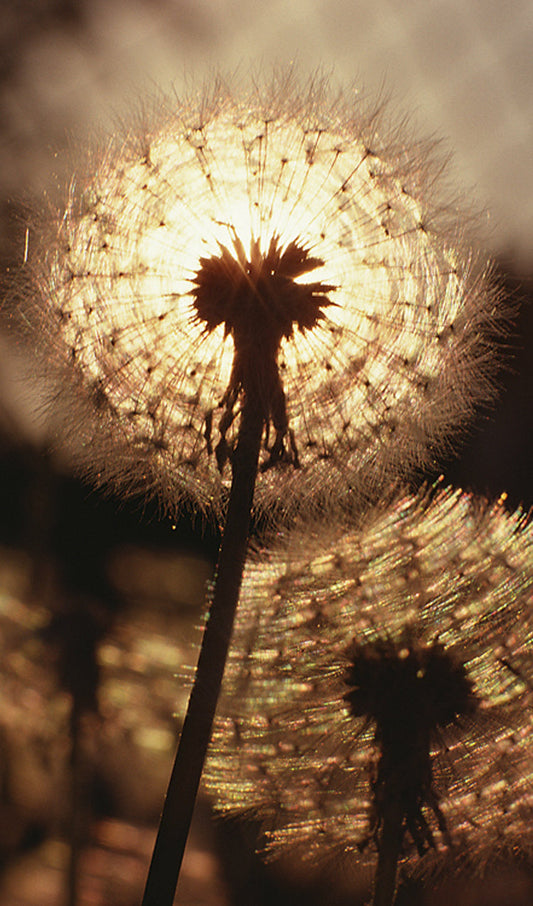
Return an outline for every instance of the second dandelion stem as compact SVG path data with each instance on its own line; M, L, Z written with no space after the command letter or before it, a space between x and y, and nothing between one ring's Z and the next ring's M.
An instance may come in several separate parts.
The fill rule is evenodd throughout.
M205 629L193 687L167 792L144 894L142 906L172 906L204 762L210 738L237 606L247 547L251 512L264 420L263 411L251 394L247 394L243 406L238 439L233 458L233 475L226 519L209 614Z
M403 805L399 802L390 805L384 818L380 836L378 861L377 865L372 906L393 906L396 888L398 861L404 833L403 827L405 815Z

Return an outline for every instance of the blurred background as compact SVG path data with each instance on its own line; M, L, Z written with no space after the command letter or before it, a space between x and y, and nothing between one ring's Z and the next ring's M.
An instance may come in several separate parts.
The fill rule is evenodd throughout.
M10 301L3 291L0 316L0 906L129 906L140 901L159 811L186 702L186 688L174 678L195 663L205 584L212 571L218 543L217 530L185 517L175 522L142 503L103 498L67 471L48 448L35 415L43 401L23 378L23 353L10 328ZM134 114L140 99L160 88L171 91L213 72L296 63L301 72L332 69L339 83L360 83L371 93L385 94L426 135L442 136L453 157L456 181L489 216L485 236L508 292L522 302L516 330L509 338L513 361L502 375L500 395L491 412L481 414L452 460L436 465L446 479L494 498L506 490L510 506L533 504L533 354L533 2L525 0L376 0L372 4L346 0L2 0L0 7L0 279L3 289L25 257L24 204L61 178L69 150ZM253 828L212 822L209 803L201 799L176 900L185 906L313 906L363 902L365 892L346 872L311 877L296 866L263 867L253 854ZM412 886L403 893L403 904L447 903L453 896L458 906L515 906L533 902L532 874L526 865L505 866L487 880L461 879L423 891Z

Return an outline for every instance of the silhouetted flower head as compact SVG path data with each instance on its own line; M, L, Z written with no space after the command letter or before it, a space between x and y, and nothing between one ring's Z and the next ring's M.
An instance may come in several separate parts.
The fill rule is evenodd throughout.
M262 845L275 856L292 849L309 858L350 855L364 863L375 861L381 825L393 807L403 815L402 858L409 869L438 865L450 856L482 866L491 856L532 852L533 782L533 532L521 511L508 515L500 502L491 507L462 492L449 490L398 499L393 507L371 511L360 530L346 530L346 526L324 525L289 534L276 550L251 562L244 579L234 644L225 673L225 694L207 768L207 782L220 811L253 815L265 824Z
M113 141L73 178L66 203L31 233L31 295L39 297L38 315L25 315L38 329L54 372L60 372L58 405L80 468L126 492L156 493L170 509L186 499L205 509L218 505L222 488L227 485L244 396L252 396L265 421L256 499L290 508L295 499L319 499L349 489L369 496L384 478L404 473L450 436L489 392L488 370L501 309L484 261L472 254L461 234L463 215L439 196L432 148L404 139L357 98L340 100L317 81L300 91L287 81L235 97L219 86L208 96L161 104L152 124Z

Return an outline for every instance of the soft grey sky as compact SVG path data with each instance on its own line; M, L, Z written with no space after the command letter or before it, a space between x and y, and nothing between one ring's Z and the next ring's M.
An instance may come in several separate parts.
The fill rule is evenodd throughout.
M495 252L512 254L526 271L533 267L533 4L530 0L376 0L268 0L83 0L76 4L77 19L45 18L24 29L19 4L1 6L0 32L11 46L20 45L10 76L0 87L0 111L4 125L0 138L1 179L7 191L43 187L53 168L53 150L65 144L67 130L83 137L96 126L108 128L118 114L126 121L140 94L182 83L185 78L215 70L296 61L303 73L319 67L334 67L339 82L360 82L370 91L391 92L398 110L412 115L421 133L442 136L453 154L462 184L491 212L489 241Z

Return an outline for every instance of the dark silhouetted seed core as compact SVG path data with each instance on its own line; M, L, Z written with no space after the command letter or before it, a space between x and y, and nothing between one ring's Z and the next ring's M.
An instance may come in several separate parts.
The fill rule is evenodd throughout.
M428 807L434 814L443 837L449 842L445 822L433 784L431 756L431 746L442 728L459 723L461 718L475 711L476 701L471 684L462 665L456 665L441 645L424 646L408 639L395 643L387 639L359 644L354 642L348 653L350 663L345 680L350 689L344 697L353 716L367 718L375 724L375 740L380 752L377 774L373 781L374 802L377 832L385 819L389 810L399 807L404 817L404 829L408 830L420 853L436 843L423 810Z
M268 446L269 426L273 426L275 435L263 468L267 468L275 462L286 461L298 466L297 447L288 424L285 395L278 367L278 354L282 339L290 339L296 330L302 332L313 329L324 316L323 309L333 304L327 296L335 286L317 282L296 282L302 277L324 264L322 259L314 257L300 244L293 242L282 248L277 237L273 237L266 252L261 251L259 242L253 240L248 257L240 240L235 238L232 251L219 244L219 254L199 259L200 266L193 280L194 306L208 333L223 324L225 336L231 335L234 345L234 358L229 385L219 405L222 412L217 426L220 437L214 450L221 469L231 452L225 437L235 417L241 394L251 396L263 415ZM211 415L206 433L209 450L214 421Z

